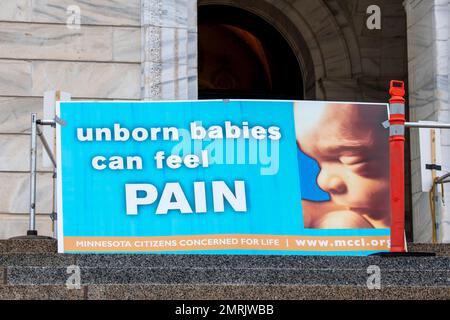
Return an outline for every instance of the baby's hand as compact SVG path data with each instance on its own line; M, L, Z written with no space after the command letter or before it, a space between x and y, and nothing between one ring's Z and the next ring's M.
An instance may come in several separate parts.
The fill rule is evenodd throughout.
M317 202L305 200L302 200L303 218L304 228L316 228L316 222L323 218L323 217L329 213L341 211L345 211L346 209L345 207L339 206L330 201L321 202Z
M325 214L319 218L314 222L314 228L319 229L370 229L374 228L369 222L360 215L352 211L335 211Z

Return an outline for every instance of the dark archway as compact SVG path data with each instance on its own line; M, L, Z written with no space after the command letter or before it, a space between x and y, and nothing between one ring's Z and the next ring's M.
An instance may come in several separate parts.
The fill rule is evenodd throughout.
M254 14L235 7L219 5L205 5L198 8L199 77L199 99L225 99L230 98L253 99L287 99L300 100L304 98L304 90L302 74L298 61L290 46L278 31L266 21Z

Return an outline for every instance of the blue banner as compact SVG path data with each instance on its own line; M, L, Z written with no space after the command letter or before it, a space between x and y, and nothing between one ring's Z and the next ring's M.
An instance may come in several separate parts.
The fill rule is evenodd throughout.
M363 255L389 250L389 163L388 132L380 125L387 117L387 106L383 104L358 104L302 101L219 101L164 102L61 102L56 113L66 124L57 128L58 182L58 252L77 253L186 253L209 254L298 254Z

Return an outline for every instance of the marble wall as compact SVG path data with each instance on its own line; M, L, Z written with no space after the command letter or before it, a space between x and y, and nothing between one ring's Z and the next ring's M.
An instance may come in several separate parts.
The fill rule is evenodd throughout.
M197 99L197 41L196 0L4 0L0 5L0 239L25 234L27 229L27 219L29 190L29 142L30 112L36 112L42 116L43 92L56 89L72 93L72 100L152 100ZM39 147L38 156L37 226L40 234L52 235L51 222L48 216L52 209L52 171L43 167L41 161L42 147ZM80 12L78 25L74 25L77 21L76 12Z
M29 168L29 144L30 112L42 113L42 97L45 90L58 89L69 92L77 100L104 99L137 100L141 98L141 0L99 0L93 1L71 0L7 0L0 3L0 218L0 238L6 238L25 234L28 228ZM37 225L40 235L52 235L51 221L48 215L52 210L52 171L42 167L41 159L42 149L40 146L38 154L37 199ZM80 28L68 27L67 23L70 15L67 10L70 5L76 5L80 10Z
M409 83L409 94L410 116L411 121L429 120L450 123L449 95L450 89L449 85L450 67L449 61L450 55L450 0L407 0L405 4L407 15ZM413 210L414 240L418 242L430 242L432 238L432 231L429 201L429 194L421 192L420 157L418 130L411 130L411 158L412 176ZM439 229L439 241L450 242L450 209L447 205L438 219ZM442 159L444 170L450 171L450 132L442 129L441 134ZM447 191L445 198L447 204L450 200L450 195Z

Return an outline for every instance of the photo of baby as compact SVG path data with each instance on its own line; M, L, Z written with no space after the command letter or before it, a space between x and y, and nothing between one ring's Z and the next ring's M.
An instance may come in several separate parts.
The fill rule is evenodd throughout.
M387 106L364 104L297 102L294 109L301 186L304 227L314 229L353 229L390 228L389 181L389 131L381 125L388 117Z

